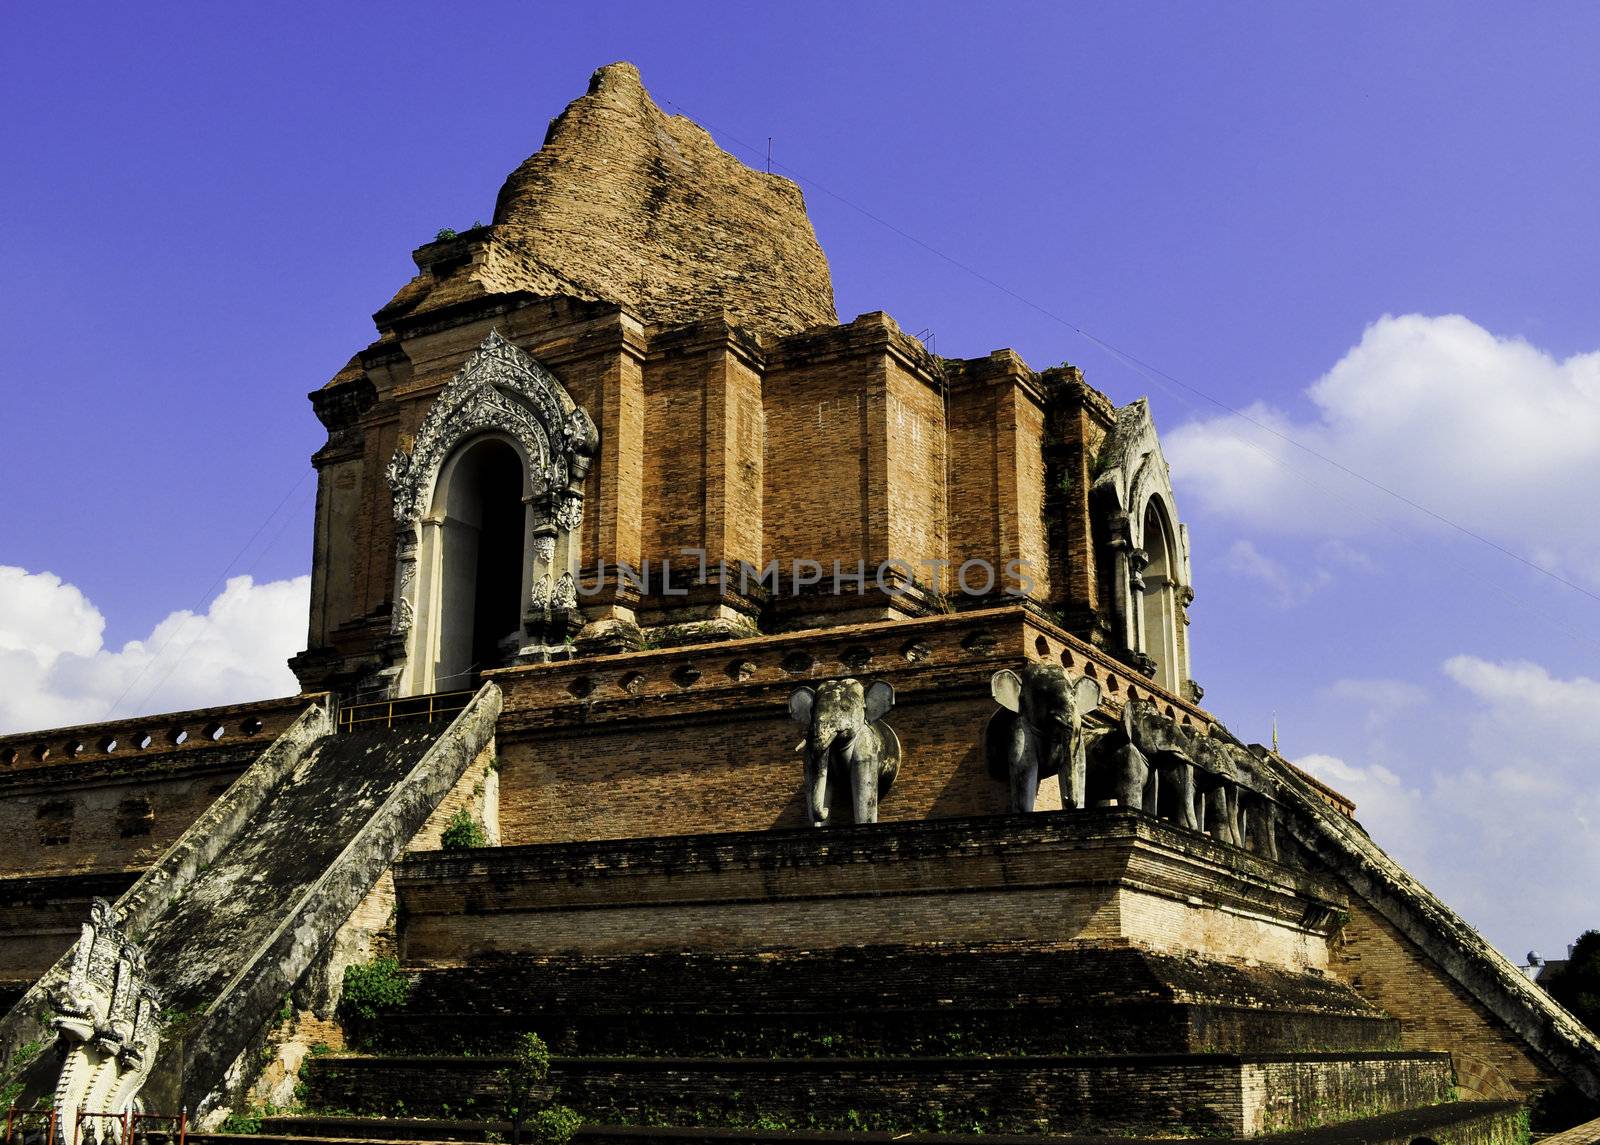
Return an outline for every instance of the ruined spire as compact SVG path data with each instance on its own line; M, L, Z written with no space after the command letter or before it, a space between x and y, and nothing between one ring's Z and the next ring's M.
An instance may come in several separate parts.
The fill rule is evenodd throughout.
M601 298L620 303L647 321L676 323L726 311L734 322L760 334L789 332L836 321L829 269L808 218L800 189L788 179L752 170L719 148L707 132L684 116L668 116L652 102L634 65L616 62L594 73L587 91L552 122L542 147L511 174L500 191L494 217L494 235Z

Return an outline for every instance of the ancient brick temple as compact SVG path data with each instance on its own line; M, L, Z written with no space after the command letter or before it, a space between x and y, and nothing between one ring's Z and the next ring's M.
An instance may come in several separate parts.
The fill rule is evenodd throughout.
M1600 1112L1600 1043L1364 835L1349 801L1215 721L1189 671L1189 547L1148 403L1116 404L1067 365L1037 372L1008 350L970 361L938 358L881 312L838 321L826 262L793 183L743 167L692 122L660 112L630 65L604 67L501 190L492 223L421 246L413 278L375 316L379 336L310 398L322 424L311 611L297 697L0 738L0 974L11 1009L0 1022L0 1083L66 1141L78 1112L189 1109L207 1140L246 1128L281 1139L494 1141L511 1132L593 1141L819 1141L847 1134L1210 1137L1260 1140L1497 1143ZM548 1077L517 1097L515 1050L532 1031L554 1052Z

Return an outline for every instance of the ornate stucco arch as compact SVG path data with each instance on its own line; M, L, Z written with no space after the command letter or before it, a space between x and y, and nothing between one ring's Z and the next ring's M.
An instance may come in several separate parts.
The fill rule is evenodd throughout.
M435 399L409 449L397 449L386 470L396 526L396 565L391 632L397 646L391 674L391 694L408 695L437 690L443 608L447 501L453 474L467 452L484 441L501 440L511 447L521 463L524 513L521 587L522 619L514 657L519 660L543 659L559 648L579 624L575 582L580 556L579 532L584 510L583 483L598 446L598 433L591 419L545 367L493 330Z
M1186 608L1193 598L1187 530L1179 518L1169 472L1146 400L1140 399L1118 409L1116 423L1102 447L1091 497L1092 511L1099 516L1111 549L1113 636L1120 653L1152 677L1160 685L1177 694L1198 699L1198 691L1190 675Z

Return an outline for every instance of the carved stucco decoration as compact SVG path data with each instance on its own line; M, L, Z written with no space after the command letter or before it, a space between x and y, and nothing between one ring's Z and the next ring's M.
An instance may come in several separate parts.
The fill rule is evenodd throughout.
M67 979L48 996L53 1013L50 1023L64 1050L63 1065L54 1094L54 1106L69 1122L80 1111L121 1115L137 1108L137 1097L154 1064L161 1026L161 998L146 979L143 953L118 927L114 909L105 899L93 899L88 923L84 924ZM119 1135L117 1123L105 1118L94 1118L83 1123L81 1141L109 1141Z
M409 452L397 449L386 470L397 524L416 523L427 509L440 466L460 442L481 432L500 431L522 444L529 460L531 496L545 519L570 531L582 523L582 483L598 444L598 433L591 419L545 367L493 330L433 402Z
M1148 511L1154 505L1170 531L1165 573L1180 612L1193 599L1187 530L1179 520L1168 467L1146 399L1139 399L1116 410L1116 422L1102 446L1096 462L1097 475L1090 492L1092 512L1100 518L1114 556L1112 607L1116 614L1119 651L1148 674L1156 674L1152 654L1160 652L1148 642L1140 623L1141 598L1148 587L1145 573L1161 540L1146 536ZM1187 656L1180 656L1181 663L1164 666L1167 685L1176 691L1189 684Z
M578 558L577 534L584 516L583 484L598 445L598 430L548 369L493 330L435 399L409 447L396 450L386 470L397 530L395 603L391 621L391 635L408 640L422 618L418 571L419 532L432 506L441 469L458 446L481 433L500 433L516 441L527 461L528 551L532 559L531 579L525 585L524 652L560 642L573 625L577 609L573 578ZM403 670L397 666L391 673L397 686Z

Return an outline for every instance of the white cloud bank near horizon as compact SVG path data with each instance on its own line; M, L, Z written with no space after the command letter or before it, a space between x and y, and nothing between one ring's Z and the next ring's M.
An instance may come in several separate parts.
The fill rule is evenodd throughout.
M1258 529L1288 535L1351 535L1394 527L1434 531L1442 526L1287 442L1285 436L1444 516L1575 580L1600 585L1600 531L1587 524L1587 491L1600 486L1600 350L1560 359L1524 340L1497 336L1465 317L1411 314L1379 318L1326 374L1305 390L1315 412L1304 421L1260 402L1242 412L1284 437L1230 414L1185 424L1164 435L1163 446L1183 495L1206 510Z
M1191 422L1164 434L1164 447L1185 504L1206 514L1223 555L1217 567L1276 609L1301 609L1341 579L1364 576L1398 561L1411 568L1451 566L1445 546L1463 543L1459 534L1287 442L1286 437L1581 585L1600 586L1600 529L1592 524L1586 491L1600 486L1600 351L1561 358L1522 339L1497 336L1464 316L1406 314L1377 319L1306 393L1311 408L1303 417L1260 402L1243 412L1282 438L1235 414ZM1457 656L1469 629L1434 633L1443 648L1435 670L1397 672L1377 645L1368 659L1379 678L1307 680L1316 701L1297 762L1357 801L1357 815L1376 841L1512 956L1600 925L1592 888L1600 876L1600 785L1592 776L1600 751L1600 681L1517 658L1517 647ZM1396 555L1413 544L1425 560ZM1327 621L1315 621L1308 632L1331 632ZM1592 627L1573 613L1573 630Z
M1357 816L1372 838L1471 922L1490 925L1504 952L1516 958L1551 934L1567 943L1600 924L1593 888L1600 873L1600 785L1594 780L1594 762L1600 754L1600 680L1580 676L1561 678L1537 664L1458 655L1441 664L1441 674L1454 685L1433 696L1401 681L1399 694L1390 694L1385 681L1338 681L1327 690L1339 701L1360 709L1360 695L1368 693L1367 718L1381 722L1403 717L1401 713L1431 702L1460 717L1443 722L1459 735L1410 746L1404 769L1312 752L1295 761L1357 802Z
M298 684L285 661L304 647L310 576L257 584L248 575L231 578L202 614L176 610L159 622L147 638L112 649L104 647L105 617L77 587L50 573L0 565L0 733L27 731L282 696L297 693Z

